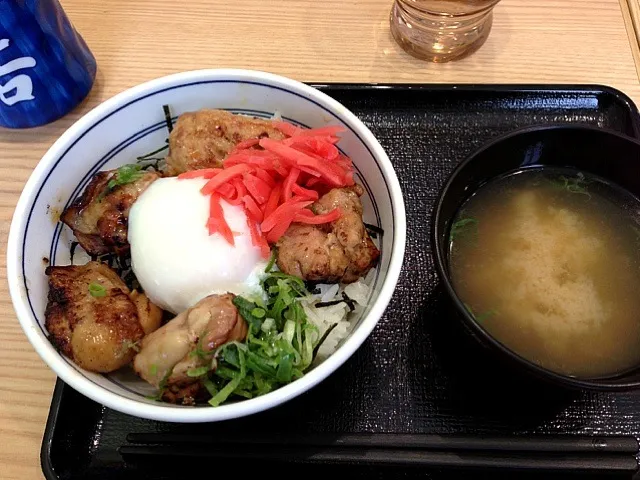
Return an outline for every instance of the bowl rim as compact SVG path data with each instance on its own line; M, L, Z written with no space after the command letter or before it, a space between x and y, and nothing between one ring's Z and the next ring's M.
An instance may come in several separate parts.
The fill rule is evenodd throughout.
M440 240L441 230L438 226L441 222L443 204L452 185L462 171L480 155L502 143L516 137L550 131L588 131L616 137L620 140L634 144L640 153L640 140L606 128L583 124L544 124L518 128L493 138L469 154L456 166L439 192L431 220L431 235L436 269L449 297L463 322L466 327L470 329L477 341L490 345L492 350L508 357L517 365L537 376L562 386L599 391L621 391L634 389L640 387L640 380L616 383L606 382L619 377L584 379L561 374L545 368L521 356L496 339L478 324L466 308L454 290L447 267L447 260L443 254L444 246Z
M284 403L311 389L330 375L351 357L368 337L382 316L394 292L402 267L406 241L406 217L404 199L398 178L389 157L371 131L347 108L326 94L302 82L271 73L256 70L223 68L185 71L153 79L128 89L102 102L77 120L55 141L35 167L24 187L13 214L7 243L7 276L12 303L21 326L32 346L48 366L67 384L89 398L112 409L145 419L185 423L222 421L251 415ZM51 166L65 149L73 143L85 130L124 104L175 83L188 83L220 79L244 81L259 80L268 84L286 88L327 108L353 129L370 149L381 170L384 181L388 187L395 226L388 270L368 313L339 348L319 365L299 379L265 395L217 407L185 407L159 403L154 405L130 399L109 391L74 370L52 346L35 322L22 294L19 245L27 224L27 210L34 198L36 190Z

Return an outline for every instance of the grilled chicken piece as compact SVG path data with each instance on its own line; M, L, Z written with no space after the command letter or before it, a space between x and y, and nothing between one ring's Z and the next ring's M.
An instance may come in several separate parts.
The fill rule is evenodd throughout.
M181 313L162 327L142 340L140 350L134 360L134 368L140 377L158 388L162 382L179 399L179 390L194 383L199 379L187 376L188 370L206 365L206 361L200 355L190 355L198 346L205 352L211 352L230 341L244 341L248 328L246 322L239 314L232 302L234 297L231 293L223 295L211 295L199 301L196 305ZM197 389L188 389L191 398Z
M48 303L45 312L45 324L53 344L78 365L87 370L103 373L114 371L129 363L135 355L136 342L159 327L162 319L162 311L150 302L145 295L135 291L131 293L117 274L105 264L98 262L90 262L85 265L51 266L45 270L49 283ZM94 295L90 291L90 284L94 290Z
M132 182L109 189L107 183L116 175L116 170L97 172L80 197L74 201L72 205L65 210L61 217L62 222L71 228L80 245L91 255L95 256L110 253L124 254L128 251L129 245L127 240L128 218L130 208L135 201L150 184L160 177L159 173L150 171L140 172L140 177Z
M285 136L274 127L271 121L233 114L223 110L203 109L194 112L190 112L180 115L169 137L169 154L167 158L167 175L176 175L190 170L220 167L223 160L239 142L250 139L267 137L275 139L281 139Z
M330 283L351 283L363 276L374 266L378 260L380 253L368 234L362 219L363 207L359 197L364 193L363 188L357 184L351 187L332 189L310 207L317 214L327 213L337 207L341 209L342 215L339 219L329 224L321 225L292 224L278 242L277 257L277 265L281 271L311 281Z

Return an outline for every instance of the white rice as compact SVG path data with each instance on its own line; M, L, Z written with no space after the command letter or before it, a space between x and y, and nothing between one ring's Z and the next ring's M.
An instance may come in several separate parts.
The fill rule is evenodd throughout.
M320 347L314 363L322 362L338 348L354 326L356 320L360 315L369 301L373 281L375 277L375 269L372 269L366 276L353 283L345 285L337 284L321 284L317 285L319 292L299 299L310 322L318 328L320 339L328 329L335 323L335 327L331 332ZM324 307L316 307L316 303L343 300L342 292L355 302L355 310L351 312L346 302L341 301L335 305Z

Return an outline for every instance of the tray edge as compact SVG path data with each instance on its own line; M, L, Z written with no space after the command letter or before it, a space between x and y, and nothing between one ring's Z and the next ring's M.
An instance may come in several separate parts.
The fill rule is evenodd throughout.
M65 387L69 387L58 377L52 395L52 399L42 441L40 452L40 460L41 468L46 480L57 480L60 478L54 470L51 460L51 448L53 441L53 435L55 430L64 390Z
M632 116L632 124L635 138L640 138L640 111L634 101L625 93L617 88L605 84L593 83L564 84L560 83L541 84L525 83L486 84L464 83L460 84L446 83L439 84L433 83L408 83L402 82L380 83L376 82L366 83L324 82L305 82L309 85L320 90L334 90L338 89L351 90L390 90L443 91L450 90L474 92L490 92L494 91L511 92L545 92L554 91L577 92L588 92L605 94L611 96L628 109Z
M635 138L640 138L640 112L637 105L628 95L617 88L602 84L477 84L471 83L459 84L401 83L376 83L304 82L309 85L320 90L400 90L433 91L443 91L450 90L476 92L488 92L495 91L510 92L563 91L570 92L601 93L606 94L614 98L629 110ZM57 377L52 397L40 451L40 462L42 471L46 480L59 480L60 478L53 467L51 460L51 448L63 395L64 389L70 387Z

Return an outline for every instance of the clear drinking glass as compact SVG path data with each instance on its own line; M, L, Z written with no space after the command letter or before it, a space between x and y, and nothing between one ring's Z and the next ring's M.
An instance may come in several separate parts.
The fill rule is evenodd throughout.
M464 57L477 50L486 40L491 29L493 7L501 0L395 0L391 13L390 24L393 36L403 49L415 57L436 62L445 62Z

